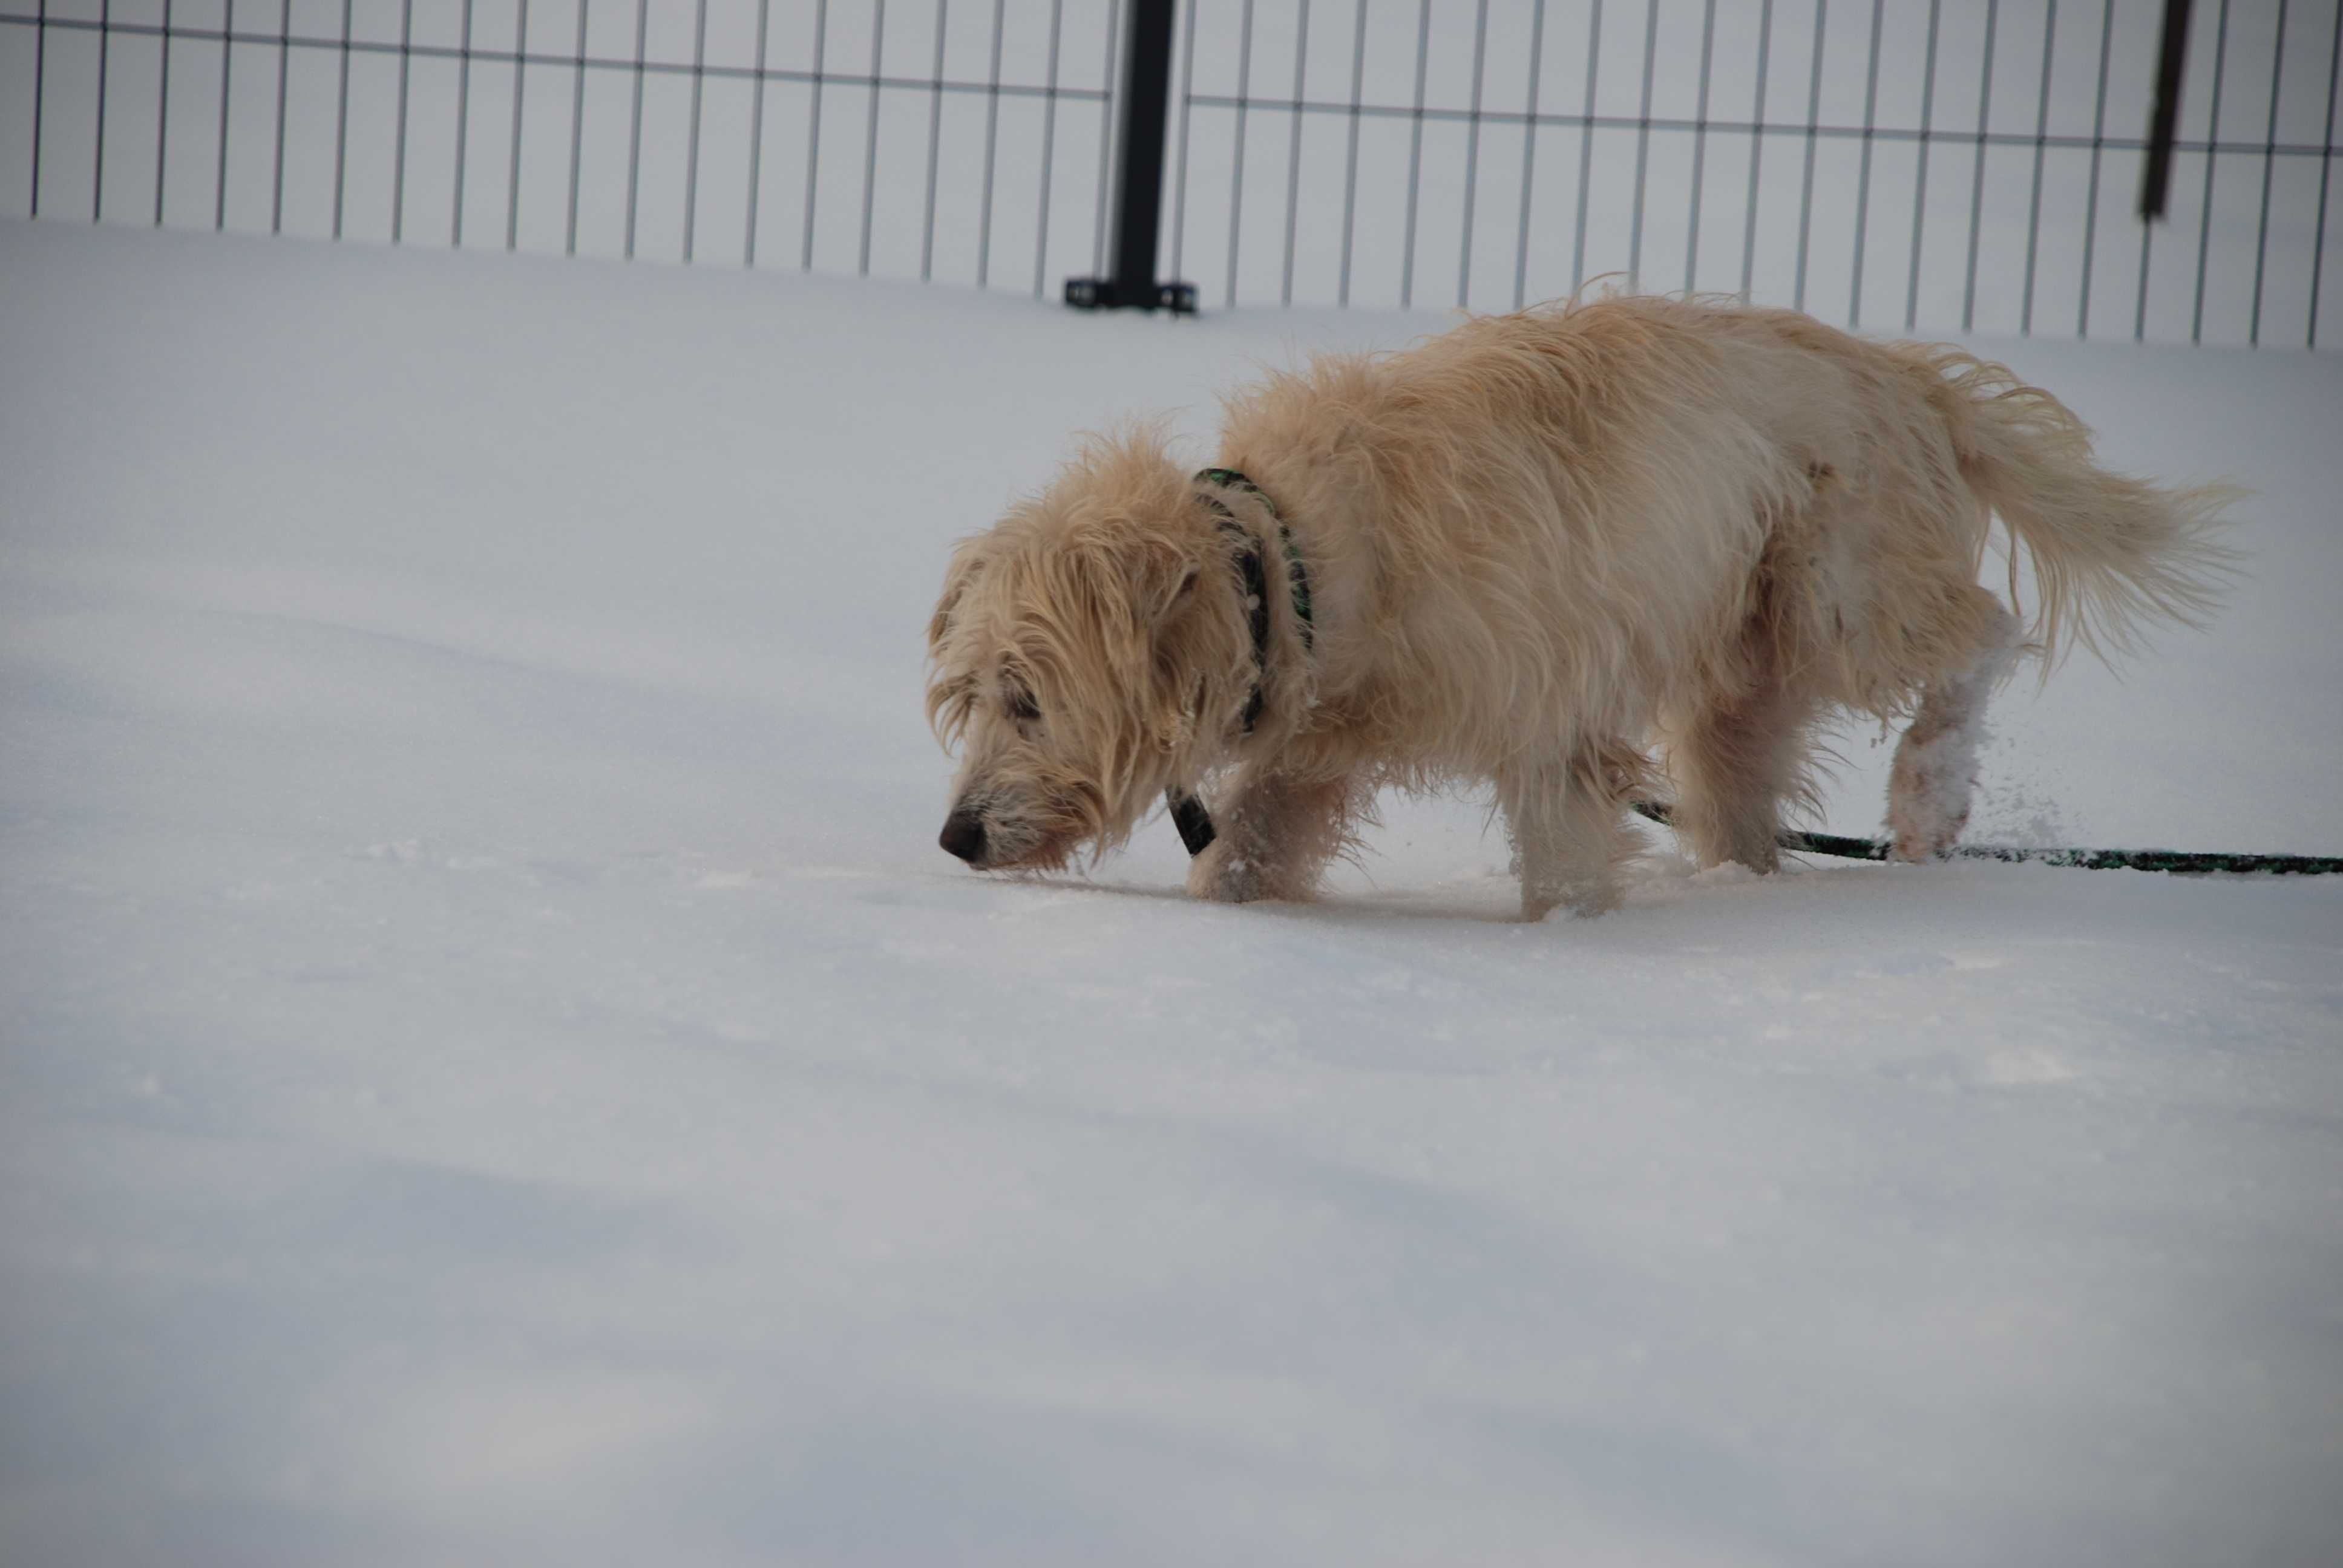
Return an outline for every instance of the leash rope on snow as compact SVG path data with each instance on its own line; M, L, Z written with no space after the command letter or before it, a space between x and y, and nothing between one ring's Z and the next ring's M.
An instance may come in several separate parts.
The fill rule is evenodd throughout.
M2081 869L2122 869L2184 874L2265 872L2277 875L2343 874L2343 857L2153 849L2111 849L1959 844L1949 849L1947 858L2017 863L2027 862ZM1785 829L1775 836L1778 846L1785 850L1875 861L1889 860L1892 848L1885 840ZM1673 809L1664 803L1634 801L1635 812L1656 823L1673 827Z

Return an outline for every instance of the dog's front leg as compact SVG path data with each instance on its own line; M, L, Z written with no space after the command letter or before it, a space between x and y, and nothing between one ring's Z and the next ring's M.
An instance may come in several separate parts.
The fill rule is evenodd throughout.
M1187 887L1192 897L1225 902L1246 902L1264 899L1302 902L1313 897L1325 865L1347 839L1352 792L1347 779L1307 780L1282 774L1249 772L1240 777L1227 799L1214 808L1218 835L1212 844L1191 861Z
M1620 898L1615 868L1622 854L1623 801L1617 798L1599 753L1590 751L1566 763L1524 763L1507 769L1498 777L1498 795L1514 851L1514 869L1520 880L1523 920L1535 922L1561 904L1582 915L1596 915L1614 907Z

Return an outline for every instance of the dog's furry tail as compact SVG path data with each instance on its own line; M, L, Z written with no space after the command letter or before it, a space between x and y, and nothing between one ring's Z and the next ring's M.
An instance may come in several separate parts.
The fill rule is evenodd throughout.
M2077 640L2103 660L2136 650L2143 623L2159 620L2197 628L2209 620L2238 565L2238 553L2218 540L2223 509L2247 493L2237 486L2162 487L2109 472L2096 464L2090 430L2053 395L2022 382L2006 368L1951 348L1926 350L1964 476L1976 492L2000 516L2012 538L2012 600L2016 601L2016 547L2022 546L2032 566L2039 602L2026 635L2043 655L2046 674Z

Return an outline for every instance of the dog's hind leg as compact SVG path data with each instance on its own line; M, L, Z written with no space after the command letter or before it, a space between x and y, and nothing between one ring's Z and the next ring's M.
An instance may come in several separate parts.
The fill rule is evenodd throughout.
M1644 772L1643 754L1626 747L1582 744L1563 761L1525 760L1502 769L1497 776L1498 800L1513 849L1513 869L1520 880L1523 920L1534 921L1564 904L1581 915L1596 915L1616 905L1619 895L1617 867L1624 853L1624 812L1633 789Z
M1302 902L1313 897L1326 863L1349 842L1352 825L1366 801L1348 777L1307 780L1280 773L1241 775L1229 799L1212 808L1220 829L1214 841L1191 862L1187 887L1193 897L1226 902L1247 902L1262 899Z
M1898 745L1890 776L1888 823L1896 859L1916 861L1937 858L1950 849L1968 819L1986 700L2019 653L2023 631L2016 618L1983 588L1968 587L1964 606L1974 627L1969 658L1929 679L1914 719Z

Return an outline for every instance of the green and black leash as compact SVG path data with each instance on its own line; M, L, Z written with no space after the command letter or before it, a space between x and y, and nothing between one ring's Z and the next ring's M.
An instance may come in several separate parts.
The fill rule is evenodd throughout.
M1959 844L1948 850L1946 858L2097 869L2122 869L2189 875L2217 873L2292 875L2343 873L2343 856L2187 851L2156 849L2128 849L2053 848ZM1778 847L1789 851L1884 862L1892 858L1892 847L1886 840L1785 829L1775 836ZM1673 810L1664 804L1637 800L1634 809L1651 821L1673 827Z

